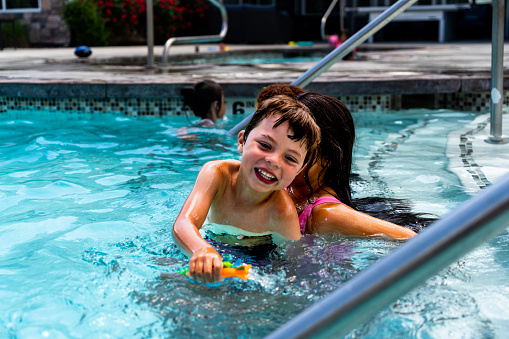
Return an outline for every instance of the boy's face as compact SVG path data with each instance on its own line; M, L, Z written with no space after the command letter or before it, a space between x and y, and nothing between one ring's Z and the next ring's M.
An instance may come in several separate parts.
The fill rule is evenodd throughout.
M282 189L288 186L293 180L303 165L307 151L304 145L299 141L293 141L288 136L293 134L287 121L274 129L273 126L281 115L275 115L263 120L250 132L246 141L244 141L244 131L240 132L238 138L238 150L242 154L241 169L249 185L259 192L267 192Z

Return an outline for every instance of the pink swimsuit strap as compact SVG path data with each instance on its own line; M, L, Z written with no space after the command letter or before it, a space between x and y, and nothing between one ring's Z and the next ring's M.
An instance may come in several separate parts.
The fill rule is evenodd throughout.
M337 203L342 204L342 202L336 198L335 197L327 196L317 198L313 203L308 204L306 207L299 216L299 220L301 232L303 234L305 233L307 222L313 209L316 205L318 205L326 203Z

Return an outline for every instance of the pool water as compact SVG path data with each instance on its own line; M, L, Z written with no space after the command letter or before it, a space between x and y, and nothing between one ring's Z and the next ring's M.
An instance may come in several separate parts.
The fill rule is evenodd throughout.
M212 288L192 283L179 271L187 265L186 257L177 249L171 237L171 227L202 165L207 161L219 158L240 158L235 146L236 138L225 133L241 119L230 117L216 128L195 130L195 138L181 139L176 136L177 129L188 124L186 118L134 118L111 114L91 115L74 113L14 111L0 114L0 321L0 338L261 338L399 246L400 242L382 238L365 239L339 236L306 236L300 241L254 251L217 243L218 248L228 259L253 263L251 280L230 279ZM353 184L354 197L378 196L409 199L416 211L442 216L473 194L462 187L459 179L449 169L446 155L447 134L472 121L476 115L447 111L416 110L393 113L359 113L355 115L358 138L354 155L356 179ZM347 338L503 338L509 330L509 234L505 232L429 280L378 314L374 319L351 332Z
M305 50L293 48L289 50L278 50L262 52L258 50L254 52L250 51L234 51L218 53L217 48L209 47L211 49L201 49L199 53L183 55L169 55L168 62L171 65L227 65L247 65L270 64L303 63L314 63L319 61L333 50L330 48L323 48L312 50ZM145 66L147 63L147 57L139 57L126 56L119 58L113 58L87 59L87 63L102 66L128 66L132 68L133 66ZM50 60L49 63L66 63L81 64L80 60L69 60L65 61L59 60ZM160 57L156 57L156 63L161 63L162 61Z

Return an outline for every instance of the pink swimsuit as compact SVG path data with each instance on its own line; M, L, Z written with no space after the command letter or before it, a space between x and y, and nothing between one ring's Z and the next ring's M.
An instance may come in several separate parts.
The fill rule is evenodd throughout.
M311 203L307 206L306 207L299 216L299 221L300 225L301 233L304 234L306 229L306 225L311 213L313 208L317 205L323 204L326 203L337 203L342 204L342 202L336 198L335 197L327 196L317 198L313 203Z

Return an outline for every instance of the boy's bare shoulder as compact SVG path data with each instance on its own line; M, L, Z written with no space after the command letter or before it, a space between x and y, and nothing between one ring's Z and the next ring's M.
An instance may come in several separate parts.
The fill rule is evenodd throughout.
M201 187L208 190L214 190L218 194L223 194L225 191L231 184L232 177L238 172L238 168L235 171L235 167L239 167L236 163L240 163L239 161L233 160L214 160L206 163L202 166L195 184L196 187Z
M293 214L297 215L296 209L291 198L285 190L280 190L273 193L273 201L272 199L273 212L272 214L274 218L279 219L284 219Z
M290 240L298 240L301 236L297 212L292 200L286 191L283 190L279 191L275 191L276 194L272 203L273 205L270 215L270 230L277 233Z
M215 174L222 174L229 175L236 170L237 172L240 165L240 161L231 159L227 159L223 160L216 160L210 161L204 164L202 168L202 171L212 174L215 172Z

